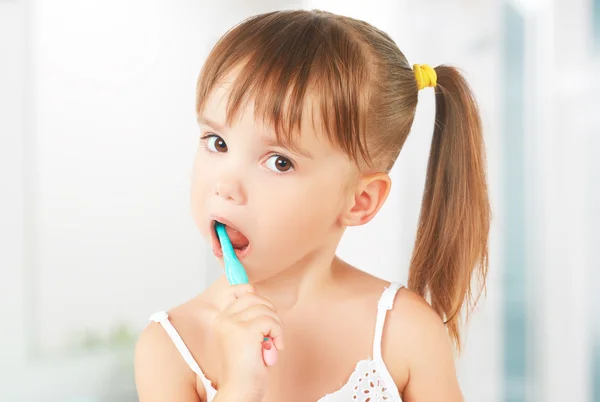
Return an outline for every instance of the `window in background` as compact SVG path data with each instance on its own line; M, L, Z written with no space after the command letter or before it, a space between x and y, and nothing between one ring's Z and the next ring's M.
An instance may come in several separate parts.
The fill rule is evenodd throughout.
M594 38L594 42L596 53L600 53L600 0L593 0L592 5L593 10L592 14L593 16L593 21L592 26Z
M597 335L596 336L594 347L593 365L592 382L593 387L592 392L592 400L595 402L600 402L600 342Z
M588 127L589 149L588 159L590 163L589 188L590 199L588 205L588 209L591 220L589 236L590 258L591 263L590 270L590 284L588 290L590 306L592 337L591 397L593 402L600 402L600 295L597 290L600 282L600 256L592 251L594 246L600 241L600 211L598 207L600 203L600 162L597 157L600 152L600 137L596 134L600 132L600 117L596 116L588 119L592 124ZM592 85L587 97L584 101L588 108L588 116L593 116L600 106L600 102L597 98L597 94L600 87L600 77L594 75L592 79ZM600 66L600 59L591 69L596 72ZM600 56L600 37L598 37L597 48Z
M504 144L504 170L505 217L506 215L504 242L505 246L504 287L503 293L504 301L504 402L525 402L527 381L526 360L527 319L526 314L526 282L524 222L524 182L523 175L524 153L524 104L525 22L523 17L514 5L508 2L504 4L503 21L504 40L503 59L504 92L503 96Z
M591 310L596 322L592 323L594 329L593 336L592 377L592 402L600 402L600 322L597 321L600 316L600 297L590 292L592 299L592 306ZM593 18L592 24L594 49L596 54L600 56L600 0L593 0L592 4L593 10L592 14ZM591 213L596 222L600 225L600 212L594 210L593 205L599 205L600 201L600 186L596 183L600 183L600 176L599 169L592 169L592 178L591 187L593 196ZM591 139L595 142L595 146L590 147L591 151L596 150L600 151L600 142L591 129ZM597 224L592 224L592 229L595 233L592 232L592 239L600 239L600 231ZM596 76L596 89L600 84Z

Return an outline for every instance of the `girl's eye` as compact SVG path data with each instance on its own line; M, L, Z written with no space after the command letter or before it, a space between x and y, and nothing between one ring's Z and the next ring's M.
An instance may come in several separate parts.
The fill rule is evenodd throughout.
M222 153L227 152L228 148L227 149L227 145L223 139L219 136L215 134L211 134L204 137L206 139L207 145L206 145L209 151L214 152L218 152Z
M293 170L293 163L287 158L281 155L274 155L269 157L266 163L267 167L271 170L277 173L284 173Z

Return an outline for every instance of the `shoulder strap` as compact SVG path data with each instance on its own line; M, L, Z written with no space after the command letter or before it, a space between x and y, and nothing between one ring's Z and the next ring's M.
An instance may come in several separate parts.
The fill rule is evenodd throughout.
M214 394L216 392L213 387L211 381L207 379L179 334L168 318L168 315L166 311L161 311L154 314L150 317L150 320L161 324L183 358L192 371L199 376L208 395Z
M382 354L381 350L383 330L387 313L387 311L392 309L397 292L403 286L398 283L391 283L389 287L386 288L380 298L378 305L374 339L373 344L373 360L382 360Z

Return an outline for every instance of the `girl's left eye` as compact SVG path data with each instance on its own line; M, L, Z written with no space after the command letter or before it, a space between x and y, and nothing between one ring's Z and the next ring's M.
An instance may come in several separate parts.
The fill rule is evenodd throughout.
M210 152L218 152L223 153L228 151L228 149L227 145L223 139L219 136L215 134L211 134L204 137L206 141L206 146Z
M287 157L280 155L273 155L267 159L266 164L269 169L277 173L285 173L289 171L294 169L293 163Z

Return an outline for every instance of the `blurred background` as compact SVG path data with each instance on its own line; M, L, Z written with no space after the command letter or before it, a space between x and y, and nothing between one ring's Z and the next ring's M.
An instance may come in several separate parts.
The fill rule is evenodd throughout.
M0 0L0 402L136 402L132 359L135 340L152 313L189 300L220 274L218 266L194 226L189 213L189 180L197 136L194 109L195 82L204 59L219 36L246 16L282 8L318 8L366 20L392 35L411 63L452 64L464 70L479 99L486 131L490 189L494 213L488 290L468 325L465 351L458 361L460 381L467 401L504 402L600 402L600 259L596 253L600 244L600 15L600 0L372 0L368 2L341 0L280 1L272 0L103 0ZM394 187L389 201L372 224L349 231L338 251L345 260L386 279L405 281L415 232L433 123L433 91L422 91L415 126L392 173ZM383 230L389 235L381 242L370 235Z

